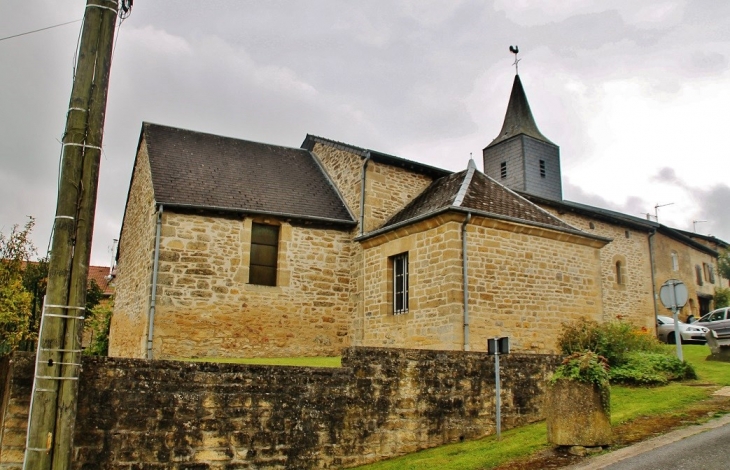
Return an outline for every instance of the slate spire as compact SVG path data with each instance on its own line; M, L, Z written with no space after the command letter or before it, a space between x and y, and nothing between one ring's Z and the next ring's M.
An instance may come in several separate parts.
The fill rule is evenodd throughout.
M524 134L533 138L548 143L555 145L539 131L534 119L523 87L519 75L515 75L513 86L503 125L499 135L486 147L488 148L513 137L520 134Z

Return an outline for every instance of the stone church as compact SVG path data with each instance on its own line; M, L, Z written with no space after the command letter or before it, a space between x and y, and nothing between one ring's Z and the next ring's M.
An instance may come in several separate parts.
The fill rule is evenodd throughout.
M653 331L657 312L656 291L667 275L689 283L693 314L709 309L711 295L723 280L713 274L719 248L727 245L719 239L681 232L647 220L562 200L559 147L542 135L533 118L520 78L516 75L502 131L483 151L483 174L471 160L465 170L454 173L406 159L308 134L298 149L143 123L119 243L115 305L110 335L110 355L147 358L333 356L350 345L485 351L488 337L510 336L512 349L523 352L554 352L562 322L584 318L606 321L622 318Z

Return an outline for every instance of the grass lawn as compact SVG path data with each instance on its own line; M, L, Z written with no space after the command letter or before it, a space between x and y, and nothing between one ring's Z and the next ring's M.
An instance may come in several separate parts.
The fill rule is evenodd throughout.
M361 470L411 469L476 470L492 468L518 458L526 457L541 449L548 448L546 424L542 422L503 432L501 442L492 436L475 441L446 445L357 468ZM700 380L681 383L673 383L666 386L649 388L634 388L612 385L611 392L612 421L614 425L641 417L671 412L681 413L683 408L695 402L709 397L716 387L701 387L697 384L714 384L718 386L730 385L730 364L704 360L711 353L706 345L684 345L683 350L684 358L695 367Z

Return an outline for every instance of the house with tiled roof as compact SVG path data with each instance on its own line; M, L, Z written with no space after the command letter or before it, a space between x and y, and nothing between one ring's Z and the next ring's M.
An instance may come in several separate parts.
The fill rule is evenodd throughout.
M554 353L562 322L585 318L602 321L623 317L640 326L653 327L656 313L654 294L661 270L657 257L664 239L692 247L679 249L689 263L711 261L713 249L656 223L562 200L559 148L539 131L517 75L501 132L484 150L484 174L470 161L466 169L455 173L392 155L309 134L298 149L143 123L119 242L115 304L110 333L110 355L148 358L318 356L338 355L344 347L356 345L459 350L485 350L488 337L509 336L514 351ZM695 298L710 291L710 285L692 291Z

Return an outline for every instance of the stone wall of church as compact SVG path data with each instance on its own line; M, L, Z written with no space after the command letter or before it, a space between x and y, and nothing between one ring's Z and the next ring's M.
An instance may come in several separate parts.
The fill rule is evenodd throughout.
M368 166L366 181L365 233L379 228L388 220L428 187L434 179L430 177L397 167L371 161Z
M612 239L610 243L601 249L601 261L603 304L603 320L608 321L621 319L654 332L655 324L651 266L648 233L601 221L588 217L571 213L558 213L553 209L546 207L552 213L566 222L585 232ZM617 276L617 263L621 263L622 275L620 280Z
M462 289L460 223L456 217L447 215L418 223L397 232L392 232L365 242L365 284L364 301L363 344L369 346L462 350ZM393 314L393 277L392 256L408 252L409 290L409 309L407 313Z
M119 246L119 261L117 267L117 276L115 280L116 290L113 315L111 321L109 347L109 354L113 356L144 357L145 352L148 308L151 289L151 280L156 222L156 216L149 160L145 142L142 140L135 164Z
M295 225L269 217L247 218L224 218L166 212L163 221L153 346L155 358L195 357L251 357L334 356L350 344L349 333L351 310L350 236L348 231ZM280 226L276 286L253 285L248 282L252 221Z
M471 350L486 350L486 339L496 336L510 336L514 350L526 352L554 352L562 322L587 318L600 321L602 309L599 250L602 243L573 235L478 217L474 217L467 227L470 339ZM447 214L365 241L365 298L364 345L440 349L462 349L464 345L461 228L464 215ZM409 274L409 312L401 315L393 315L392 255L408 252Z

